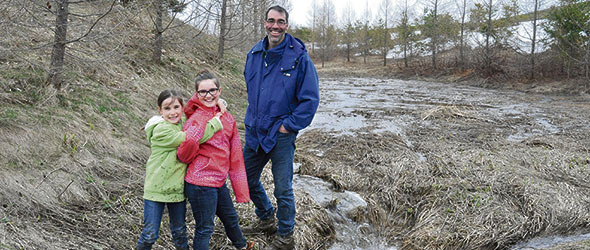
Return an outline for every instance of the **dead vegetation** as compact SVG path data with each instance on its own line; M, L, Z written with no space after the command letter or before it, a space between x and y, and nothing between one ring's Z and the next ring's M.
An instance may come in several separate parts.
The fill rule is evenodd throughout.
M72 44L67 57L65 84L59 93L45 86L51 36L48 30L39 29L15 8L5 6L19 1L9 1L0 8L2 17L11 17L12 22L0 22L0 146L0 248L31 249L124 249L134 247L142 222L142 204L143 166L149 154L149 148L140 129L149 116L155 113L155 95L165 88L179 88L189 96L192 91L192 78L200 69L209 68L222 77L225 98L238 122L246 109L245 90L241 76L242 54L233 55L230 60L215 65L212 44L207 37L194 38L189 27L167 34L162 65L149 63L151 35L150 21L139 6L116 7L115 12L98 25L93 39ZM565 129L561 133L518 141L504 140L513 131L512 124L532 122L513 116L499 121L485 116L477 107L450 105L412 113L416 120L406 137L391 133L379 134L355 130L355 135L338 136L325 131L311 130L299 138L296 161L302 163L301 173L316 176L332 183L339 190L359 192L368 203L366 211L358 211L354 220L370 222L391 243L401 243L402 249L503 249L520 240L540 235L562 234L590 228L589 171L590 138L586 128L590 107L569 97L567 117L554 117ZM334 226L326 212L305 193L296 193L298 215L295 236L299 249L327 249L335 237ZM357 65L320 69L321 75L352 76L388 76L389 68ZM154 249L173 249L165 214L160 239ZM212 249L232 249L219 224L212 240ZM255 220L253 204L237 204L243 226ZM267 235L246 235L262 245L272 238ZM394 116L403 111L383 109L379 115ZM269 171L264 172L263 181L270 190L272 186ZM543 88L554 89L551 85L536 85L531 88L546 92ZM190 236L193 223L190 211L187 219ZM33 21L51 21L49 15ZM368 117L375 113L357 112ZM457 77L467 80L469 74Z
M158 93L165 88L179 88L188 99L194 90L193 78L202 68L212 70L221 78L224 98L229 102L229 109L239 122L246 109L246 92L242 77L243 57L241 53L229 51L228 59L217 63L213 38L204 35L198 36L189 26L180 26L164 35L164 53L161 64L150 63L152 24L141 2L124 7L116 5L113 11L97 24L88 38L68 45L62 90L56 91L46 84L52 37L51 29L39 24L55 22L51 14L32 11L22 15L24 8L38 8L46 3L37 1L10 1L0 3L0 34L0 107L0 229L0 249L128 249L134 247L141 229L143 214L143 167L150 153L142 127L149 117L157 113L155 101ZM323 249L334 236L333 225L321 208L316 205L305 194L297 194L298 228L296 235L300 249ZM173 249L166 215L164 215L160 238L154 249ZM107 3L98 1L69 6L74 13L89 13L107 7ZM232 249L222 227L217 226L211 249ZM238 209L244 226L254 220L253 204L240 205ZM71 17L76 24L71 29L73 36L86 31L90 23L79 17ZM272 238L266 235L252 235L247 236L263 244ZM189 235L193 234L194 223L189 209L187 217Z
M410 111L403 114L414 116L414 122L405 126L405 137L390 133L374 133L357 131L352 135L340 135L315 129L306 133L299 139L300 146L297 161L302 162L301 172L335 183L343 189L360 193L368 201L367 211L358 215L357 220L366 221L377 227L380 233L393 244L398 243L402 249L506 249L518 242L538 236L567 234L590 230L589 190L590 162L590 139L587 126L575 126L573 120L587 119L588 103L581 105L561 102L549 104L545 107L553 116L547 117L564 130L560 133L534 136L524 140L508 140L509 135L515 132L513 124L535 124L523 117L491 116L479 107L453 105L439 106L426 110ZM403 111L381 112L382 119L398 115Z
M534 79L530 79L529 59L527 55L510 52L504 52L502 56L504 64L494 63L492 75L485 75L481 69L475 68L479 63L472 63L463 68L460 67L455 57L454 50L439 53L438 65L437 69L432 68L430 56L409 58L409 66L405 66L402 58L388 59L387 66L383 66L382 56L368 56L365 64L362 57L353 57L350 62L346 62L346 58L341 57L325 63L326 67L318 67L318 71L322 76L339 77L362 77L418 80L459 83L467 85L495 89L510 89L534 93L577 95L590 93L590 86L588 79L578 74L567 74L564 66L555 62L558 52L550 51L537 55L537 66ZM474 53L473 57L478 58Z

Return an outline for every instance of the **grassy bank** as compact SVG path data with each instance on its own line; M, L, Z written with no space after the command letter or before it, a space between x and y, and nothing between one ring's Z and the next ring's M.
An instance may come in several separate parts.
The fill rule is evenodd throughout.
M403 249L507 249L518 242L536 237L575 234L588 231L590 227L590 215L588 193L590 186L588 182L590 161L588 128L585 124L590 104L586 95L575 92L572 96L567 88L546 86L547 92L499 85L495 87L545 93L524 95L517 91L497 90L501 93L512 93L516 96L531 96L529 100L486 99L479 95L477 102L465 97L465 93L431 95L408 81L408 89L387 89L386 95L398 103L383 105L368 102L361 107L352 104L345 107L352 112L335 112L334 116L354 117L361 116L368 125L356 131L349 131L344 135L321 130L307 132L300 141L302 153L297 160L303 163L301 173L320 177L343 189L360 193L369 203L366 213L358 213L358 222L371 222L392 243L400 243ZM383 66L362 67L363 62L351 63L333 62L327 67L319 70L322 75L343 84L327 89L351 88L361 98L382 100L382 95L373 95L362 92L374 81L363 79L355 81L355 77L388 78ZM530 105L538 108L548 123L557 127L559 132L541 132L526 128L525 132L534 135L525 139L510 140L510 135L519 131L518 126L539 124L532 114L504 114L488 111L507 105ZM371 121L398 121L404 136L390 132L372 132ZM587 243L558 246L554 249L587 249ZM413 75L404 78L426 80L425 85L430 84L426 76ZM481 89L482 93L497 93L492 90ZM434 92L441 84L432 83ZM333 98L339 93L331 93L327 98ZM449 88L455 89L457 84L448 84ZM374 82L386 82L391 81L378 79ZM423 109L425 104L435 107ZM541 104L545 98L552 101ZM387 73L402 74L395 70Z
M164 52L161 63L151 63L152 21L141 4L124 7L118 5L94 27L88 39L68 44L62 89L57 91L45 83L49 65L52 36L51 30L37 26L38 22L53 23L54 17L45 13L33 13L37 19L19 13L21 7L14 1L5 4L2 10L3 18L0 27L4 35L0 40L4 49L0 55L0 183L0 249L126 249L134 246L141 229L143 212L143 186L144 164L151 152L141 129L148 118L157 113L156 95L165 88L181 89L187 100L194 91L193 78L200 70L209 69L221 78L224 99L228 100L229 108L241 127L246 105L246 91L242 76L244 53L229 51L222 62L216 62L216 39L200 34L189 26L181 25L164 33ZM333 233L320 208L312 204L309 197L302 195L297 198L301 204L299 221L303 222L298 233L299 245L305 249L326 244ZM104 3L91 2L71 6L70 12L87 13L108 8ZM161 238L156 245L156 249L173 249L166 215L162 227ZM214 249L231 247L219 224L211 244ZM253 204L237 205L243 224L247 225L254 219ZM82 25L71 27L71 38L84 33L93 23L79 20L75 15L72 19ZM190 211L188 216L189 236L193 233L194 222ZM247 236L263 243L271 238L265 235ZM270 180L266 173L265 182Z

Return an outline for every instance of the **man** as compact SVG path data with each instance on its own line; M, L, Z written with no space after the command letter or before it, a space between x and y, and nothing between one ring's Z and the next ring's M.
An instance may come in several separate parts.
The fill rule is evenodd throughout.
M244 156L250 196L256 208L255 212L259 219L254 227L244 228L245 232L252 231L272 233L278 231L278 236L266 249L294 249L293 231L295 223L295 202L292 185L293 173L293 162L297 132L310 124L319 104L319 87L317 73L302 41L286 33L288 26L288 12L278 5L268 8L264 23L267 36L253 47L247 56L244 74L247 87L249 104L244 121L246 128ZM274 185L274 193L277 203L276 210L272 205L260 181L260 177L264 167L269 160L272 162L272 170ZM278 220L278 229L275 216Z

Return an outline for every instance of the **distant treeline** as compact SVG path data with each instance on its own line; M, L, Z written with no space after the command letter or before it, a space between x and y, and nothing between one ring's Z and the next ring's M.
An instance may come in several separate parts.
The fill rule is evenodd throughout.
M540 72L552 77L590 78L590 15L590 2L578 0L545 1L541 0L515 1L469 0L453 1L433 0L412 2L407 0L394 7L391 0L382 0L377 13L370 14L368 6L363 13L356 12L350 6L340 13L338 23L332 0L313 1L314 6L310 14L312 22L310 26L296 28L291 31L298 37L311 44L312 55L323 63L337 56L345 56L349 62L355 56L361 56L366 64L368 56L380 55L384 66L392 62L404 67L428 67L429 72L451 69L473 70L483 76L490 76L506 74L511 77L532 78ZM516 26L524 22L531 22L524 38L516 32ZM516 47L512 41L529 44L524 49ZM540 51L538 47L542 44L547 50ZM541 30L545 37L538 37ZM421 6L423 11L415 13Z

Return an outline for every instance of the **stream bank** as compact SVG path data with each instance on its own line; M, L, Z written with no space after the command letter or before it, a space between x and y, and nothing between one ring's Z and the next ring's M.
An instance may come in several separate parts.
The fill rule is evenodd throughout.
M444 83L363 78L325 78L320 81L321 105L311 126L300 134L295 162L301 163L299 174L318 177L324 184L306 184L324 189L327 182L333 191L357 193L368 205L349 217L360 236L365 232L384 240L382 247L398 246L404 249L444 248L449 249L510 247L540 235L566 235L577 230L584 231L590 229L590 198L586 195L589 191L590 163L590 127L586 121L590 120L590 99L586 96L562 96L525 93L511 90L494 90ZM340 235L334 246L347 245ZM313 198L322 197L313 190L306 190ZM369 246L354 246L349 249L374 249ZM339 201L343 198L330 199Z

